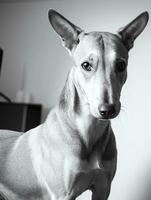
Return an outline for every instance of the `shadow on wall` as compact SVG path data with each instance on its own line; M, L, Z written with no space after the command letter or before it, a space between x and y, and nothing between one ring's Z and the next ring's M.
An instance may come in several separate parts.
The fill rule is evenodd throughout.
M137 181L136 182L137 185L139 180L140 181L139 185L141 186L137 189L137 192L134 192L133 198L130 199L133 200L151 200L151 165L150 163L147 167L149 168L146 171L144 168L144 176L142 176L142 173L140 179Z
M144 185L144 189L143 194L144 192L144 197L141 198L141 200L151 200L151 178L150 173L151 169L148 173L149 175L150 176L146 178L147 180L146 179L146 184ZM145 188L145 186L146 186L146 187Z

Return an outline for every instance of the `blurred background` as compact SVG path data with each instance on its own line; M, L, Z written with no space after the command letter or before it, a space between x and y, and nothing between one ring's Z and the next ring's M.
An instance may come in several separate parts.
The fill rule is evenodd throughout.
M3 50L3 56L0 80L0 91L6 95L14 102L19 102L23 101L27 103L38 104L42 105L42 116L41 121L44 121L49 111L56 103L65 82L67 74L72 64L72 62L67 52L61 45L60 39L56 35L49 24L47 15L49 8L55 9L77 25L86 31L93 31L93 30L115 32L120 28L124 26L142 12L147 10L151 16L151 0L82 0L0 0L0 46ZM151 200L151 57L151 22L149 21L148 25L142 34L136 39L134 47L130 52L128 71L128 79L123 89L121 100L122 104L122 110L119 116L112 122L117 142L118 152L118 159L117 172L113 182L109 200ZM90 192L86 192L77 199L86 200L90 199ZM26 94L26 98L22 100L22 89Z

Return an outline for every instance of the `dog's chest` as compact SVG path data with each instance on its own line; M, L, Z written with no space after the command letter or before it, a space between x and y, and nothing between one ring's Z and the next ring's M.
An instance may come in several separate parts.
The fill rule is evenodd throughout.
M102 172L101 166L100 168L96 154L93 154L90 158L89 160L82 159L76 158L75 157L69 162L68 160L68 168L66 165L65 168L69 171L65 171L65 184L67 193L71 195L72 196L77 196L79 195L86 190L91 188L92 185L95 185L96 179L97 181L101 174Z

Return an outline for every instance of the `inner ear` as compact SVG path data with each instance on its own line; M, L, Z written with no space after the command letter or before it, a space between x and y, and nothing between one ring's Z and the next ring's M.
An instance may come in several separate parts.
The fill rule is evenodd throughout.
M50 9L48 13L49 20L53 28L57 34L61 37L63 42L65 46L66 47L70 50L72 50L73 46L77 44L79 41L78 35L83 31L78 27L73 24L63 16L54 10Z
M133 47L134 41L140 34L143 31L147 24L149 17L149 16L148 12L144 12L141 14L131 22L123 28L121 28L119 32L118 32L121 37L122 40L127 49L129 50Z

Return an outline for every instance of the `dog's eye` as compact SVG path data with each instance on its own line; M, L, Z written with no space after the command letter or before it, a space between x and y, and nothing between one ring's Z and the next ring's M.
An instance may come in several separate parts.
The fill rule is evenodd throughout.
M81 65L84 70L87 71L91 71L92 69L92 67L90 63L88 62L83 62Z
M125 61L121 60L120 60L116 62L116 70L119 72L121 72L125 71L126 67L126 65Z

